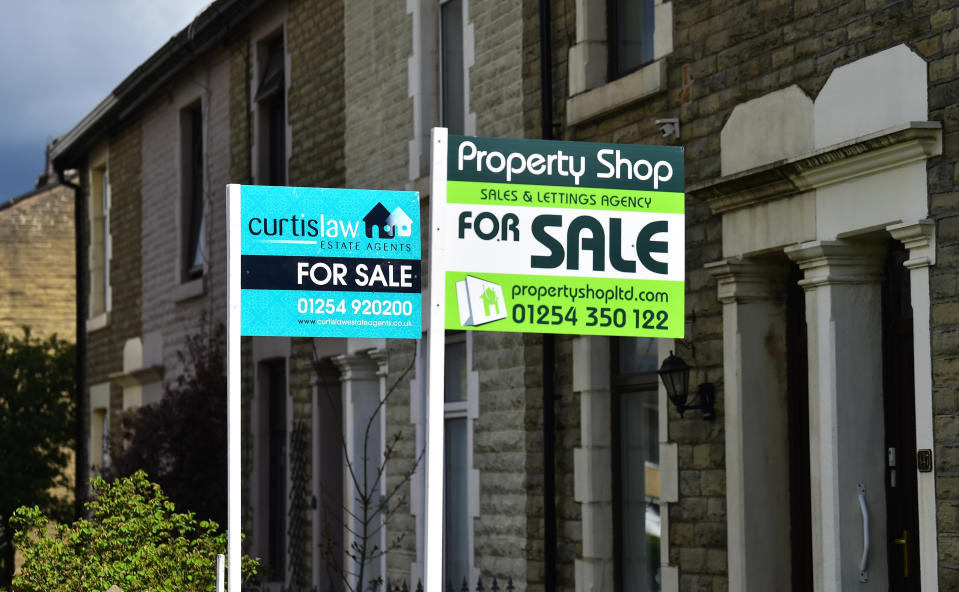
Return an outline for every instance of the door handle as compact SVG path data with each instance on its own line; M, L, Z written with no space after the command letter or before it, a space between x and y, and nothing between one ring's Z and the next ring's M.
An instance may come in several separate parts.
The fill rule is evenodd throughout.
M909 577L909 569L908 538L908 530L903 530L902 538L894 539L894 543L902 546L903 552L903 576L907 578Z
M859 568L859 582L868 582L868 573L866 569L870 549L869 542L869 517L866 502L866 492L864 484L859 483L857 487L857 492L859 504L862 516L863 528L863 550Z

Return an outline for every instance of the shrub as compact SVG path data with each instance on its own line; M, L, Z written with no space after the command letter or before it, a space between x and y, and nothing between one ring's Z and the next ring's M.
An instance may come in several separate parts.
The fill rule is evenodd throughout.
M86 504L89 517L51 528L48 518L36 506L18 508L10 522L17 528L13 539L26 560L13 582L14 592L102 592L115 584L125 592L181 592L214 590L216 580L216 554L226 552L226 536L213 521L196 521L193 512L178 513L159 486L149 481L143 470L109 484L99 477L92 480L93 499ZM243 571L246 579L256 573L256 562L248 557L243 557Z

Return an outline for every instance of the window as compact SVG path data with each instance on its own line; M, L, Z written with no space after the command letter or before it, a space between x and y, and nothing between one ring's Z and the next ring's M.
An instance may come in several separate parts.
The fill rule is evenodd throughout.
M607 0L607 26L609 63L608 80L613 80L632 72L653 60L653 38L655 26L654 7L654 0Z
M287 413L286 364L284 358L265 361L260 363L260 382L264 401L265 415L262 419L264 428L266 465L260 475L265 476L267 480L265 487L265 509L267 523L265 527L267 576L270 581L285 582L286 565L287 509Z
M197 279L203 276L204 258L203 239L205 222L204 197L202 111L200 101L182 110L180 114L181 140L181 184L181 235L182 239L180 268L181 272L181 283Z
M440 4L440 88L441 126L448 128L450 134L461 135L465 133L465 109L464 45L463 26L464 0L446 0Z
M612 419L613 449L614 550L616 591L658 592L660 588L660 540L661 536L659 448L659 426L657 370L658 358L656 338L619 338L615 340Z
M93 319L105 314L110 308L110 298L109 255L110 251L109 224L110 199L109 182L106 164L104 163L91 169L90 182L90 222L91 226L90 259L90 318Z
M665 90L666 86L666 70L664 57L672 52L672 2L660 0L578 0L576 14L576 41L568 53L569 81L569 95L566 118L569 125L575 125Z
M254 99L257 116L257 134L255 140L257 147L257 183L262 184L280 186L286 185L286 126L285 57L283 31L281 31L270 38L258 44L258 60L260 64L259 81Z
M109 466L110 461L109 452L110 426L110 382L91 385L89 391L89 463L95 473Z
M470 539L471 515L469 502L470 478L469 423L467 381L467 351L466 336L462 333L448 335L445 349L444 396L445 419L444 466L444 538L443 579L447 586L458 590L464 580L469 580L472 558Z

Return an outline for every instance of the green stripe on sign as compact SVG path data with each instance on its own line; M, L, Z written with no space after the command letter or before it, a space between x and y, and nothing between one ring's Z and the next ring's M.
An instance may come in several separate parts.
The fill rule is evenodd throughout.
M490 205L576 209L684 214L684 194L675 192L649 191L635 191L620 189L589 188L461 181L447 181L447 203Z
M647 280L632 280L484 273L446 272L446 329L487 331L682 338L684 333L684 283L677 281Z

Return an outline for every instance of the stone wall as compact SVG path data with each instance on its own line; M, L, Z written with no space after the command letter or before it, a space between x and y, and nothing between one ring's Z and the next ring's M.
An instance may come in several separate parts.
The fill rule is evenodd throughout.
M64 184L43 188L0 207L0 248L4 255L0 264L0 331L16 336L22 336L22 327L29 327L33 336L42 338L54 334L73 343L76 332L76 272L74 220L74 190Z

